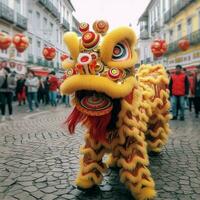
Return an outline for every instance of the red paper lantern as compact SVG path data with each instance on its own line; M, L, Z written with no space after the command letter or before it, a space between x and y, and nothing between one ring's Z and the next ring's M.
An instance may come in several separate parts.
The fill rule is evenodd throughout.
M185 51L190 47L190 43L188 39L181 39L178 43L178 47L183 51Z
M10 45L12 40L11 41L11 37L7 34L2 32L0 32L0 49L3 50L7 49Z
M24 52L29 45L29 41L28 39L24 34L20 33L18 34L16 34L13 38L13 44L14 44L17 51L21 53Z
M54 47L45 47L43 50L43 55L46 60L50 60L49 61L54 59L56 55L56 51Z
M156 57L160 57L164 55L164 54L167 50L167 45L165 40L160 39L156 39L156 41L155 39L151 46L151 50L154 56Z
M61 61L63 61L68 58L70 57L66 54L62 54L60 57Z

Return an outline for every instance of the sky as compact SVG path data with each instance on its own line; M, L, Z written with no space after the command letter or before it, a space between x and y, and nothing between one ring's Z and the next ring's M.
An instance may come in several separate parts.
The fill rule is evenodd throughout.
M138 36L139 32L139 27L137 26L139 18L144 11L150 1L151 0L71 0L72 3L76 11L74 15L79 21L80 22L86 22L90 24L92 24L95 20L102 19L106 20L109 24L111 29L122 25L127 25L127 27L130 23L132 27L135 31Z

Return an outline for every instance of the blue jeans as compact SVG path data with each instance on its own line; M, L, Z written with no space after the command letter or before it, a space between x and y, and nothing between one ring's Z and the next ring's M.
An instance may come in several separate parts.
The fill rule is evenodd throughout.
M37 92L28 92L27 96L29 108L31 112L32 110L33 112L32 101L34 101L36 109L37 108L39 107L38 103Z
M57 106L57 92L55 91L50 91L49 94L49 98L52 106Z
M182 119L182 117L184 118L185 100L185 97L183 96L172 96L172 109L173 117L177 117L178 113L178 107L180 110L180 116Z

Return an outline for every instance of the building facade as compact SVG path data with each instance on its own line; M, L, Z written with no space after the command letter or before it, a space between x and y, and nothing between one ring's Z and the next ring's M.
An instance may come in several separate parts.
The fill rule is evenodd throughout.
M180 64L188 68L200 64L200 0L151 0L149 4L139 20L140 30L140 37L138 45L140 49L140 63L152 63L150 64L160 63L164 64L168 68L174 68L176 64ZM168 45L168 50L166 54L160 58L154 58L150 50L151 43L157 38L165 39ZM187 38L190 42L190 48L186 51L181 51L178 47L179 39Z
M191 69L200 64L200 0L177 0L175 1L170 1L170 7L164 17L164 19L166 30L166 39L168 43L168 51L166 56L167 58L167 68L174 68L175 65L179 64L186 68ZM188 39L190 43L190 48L186 51L181 51L178 47L178 43L180 39Z
M156 62L163 63L163 58L158 59L154 57L152 53L150 48L151 44L155 39L164 37L164 24L163 13L165 13L166 7L167 6L164 0L151 0L141 17L139 18L140 34L138 44L139 49L140 53L140 62L141 64L148 63L158 63Z
M78 22L72 14L74 8L70 0L8 0L0 0L0 31L5 32L11 36L12 36L16 33L24 33L29 39L29 47L25 52L21 54L17 53L15 49L11 47L6 51L0 51L0 60L6 60L11 61L24 66L31 67L42 67L46 68L57 69L61 66L60 59L60 55L67 52L67 50L63 42L63 33L75 29L78 33L78 27L77 29ZM45 46L55 47L57 52L56 57L52 62L47 61L43 58L42 51ZM10 56L11 52L13 53L14 50L14 56Z

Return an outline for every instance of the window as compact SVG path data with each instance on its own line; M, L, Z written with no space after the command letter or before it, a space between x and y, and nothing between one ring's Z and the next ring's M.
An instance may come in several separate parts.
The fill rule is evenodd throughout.
M163 12L167 11L166 10L166 1L164 0L162 0L163 8Z
M182 25L180 24L178 24L177 29L177 39L180 39L182 36Z
M199 24L199 31L200 29L200 10L198 14Z
M33 48L32 43L32 39L33 38L29 37L29 45L28 52L29 54L33 54Z
M173 30L170 30L169 33L169 42L173 41L174 40L173 37Z
M56 41L58 44L59 40L59 32L57 28L56 30Z
M187 21L187 34L191 34L192 32L192 18L188 18Z
M47 27L47 18L44 17L43 20L43 26L44 32L46 35Z
M50 23L49 34L49 41L53 41L54 37L54 27L53 23Z
M60 43L62 46L62 39L63 35L62 31L60 31Z
M40 29L41 25L40 13L38 12L36 12L36 24L37 22L36 26Z
M15 3L15 11L18 11L16 12L21 13L21 0L15 0L14 5Z
M165 32L163 36L164 40L168 39L166 38L166 34Z
M39 41L37 41L37 48L36 53L37 51L36 55L37 53L37 57L41 57L41 42Z

